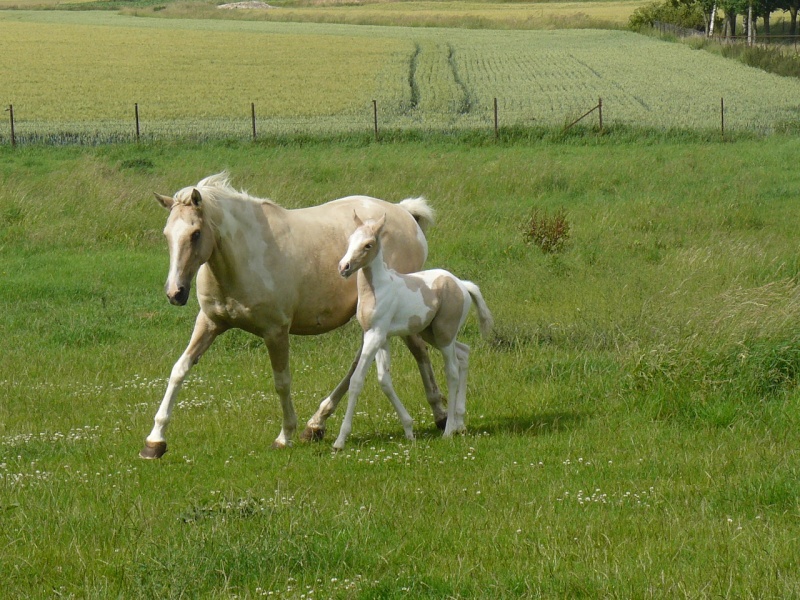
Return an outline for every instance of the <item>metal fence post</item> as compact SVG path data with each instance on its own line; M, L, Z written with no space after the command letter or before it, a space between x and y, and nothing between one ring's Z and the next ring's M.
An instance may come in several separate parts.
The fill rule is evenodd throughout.
M135 124L136 142L138 143L140 140L140 127L139 112L138 103L135 103Z
M12 147L16 146L15 128L13 108L13 105L9 105L8 109L5 110L10 113L10 121L11 143Z
M252 130L252 135L253 141L255 141L257 136L256 129L256 118L255 107L254 103L251 103L251 108Z
M498 113L498 101L495 97L493 101L494 109L494 126L495 140L499 139Z
M376 142L379 141L378 119L377 104L377 100L372 100L373 109L374 133Z

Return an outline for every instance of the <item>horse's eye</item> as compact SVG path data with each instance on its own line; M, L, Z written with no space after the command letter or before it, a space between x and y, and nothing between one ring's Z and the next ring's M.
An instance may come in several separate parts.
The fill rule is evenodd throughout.
M374 246L370 243L368 243L365 245L365 249L369 250L373 248L371 247Z
M201 233L199 230L198 231L194 231L191 235L191 242L196 242L199 240Z

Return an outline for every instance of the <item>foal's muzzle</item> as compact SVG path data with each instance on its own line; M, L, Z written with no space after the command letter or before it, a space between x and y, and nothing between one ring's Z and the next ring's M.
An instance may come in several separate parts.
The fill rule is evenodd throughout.
M339 272L341 276L346 279L349 278L352 273L350 263L343 263L345 264L339 263Z

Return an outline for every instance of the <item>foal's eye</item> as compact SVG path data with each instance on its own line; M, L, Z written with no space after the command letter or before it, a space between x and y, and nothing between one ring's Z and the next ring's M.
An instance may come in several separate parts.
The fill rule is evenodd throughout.
M365 246L365 249L369 250L372 249L373 245L371 243L367 243Z
M193 243L198 241L200 237L201 233L199 230L192 233L190 238Z

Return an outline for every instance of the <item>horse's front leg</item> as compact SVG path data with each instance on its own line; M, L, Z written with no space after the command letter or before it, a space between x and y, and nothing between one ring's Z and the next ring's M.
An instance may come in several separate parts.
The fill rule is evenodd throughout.
M341 425L339 434L333 446L335 450L343 450L347 439L352 429L352 423L358 397L364 385L366 375L378 351L385 342L385 338L381 339L376 333L372 332L365 335L359 359L350 382L347 408Z
M265 336L264 339L268 349L273 375L275 390L279 397L281 403L283 418L281 432L272 444L273 448L279 449L291 446L297 423L297 417L293 405L290 392L291 384L291 374L289 364L289 336L288 327Z
M359 348L353 361L346 375L330 394L330 395L321 402L317 411L308 421L305 429L299 438L303 441L321 441L324 437L327 419L334 413L340 401L349 388L353 374L355 370L362 352L363 344L363 336L362 339L362 344Z
M147 437L144 448L140 451L140 457L147 459L157 459L162 457L167 450L167 445L164 434L170 420L174 401L187 375L191 369L210 346L219 334L223 333L225 329L214 323L201 311L197 317L189 345L173 367L165 395L155 416L153 429Z

